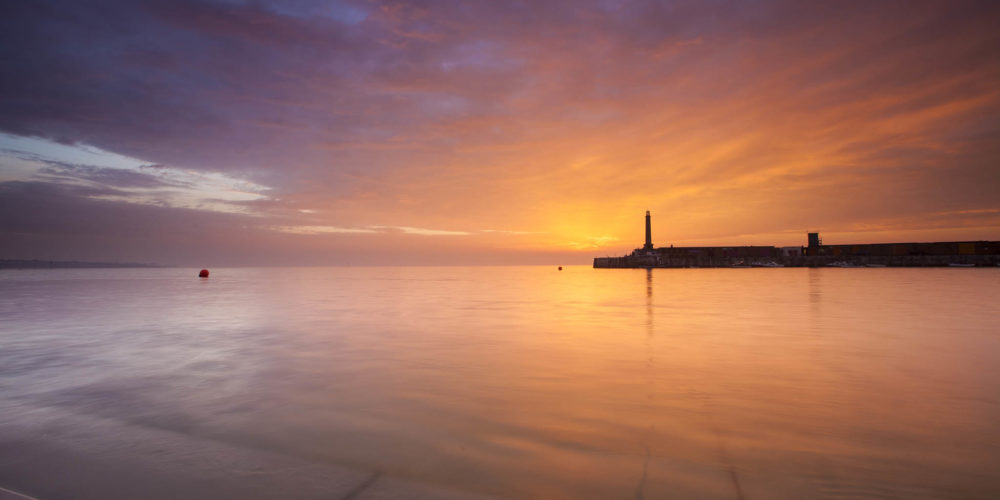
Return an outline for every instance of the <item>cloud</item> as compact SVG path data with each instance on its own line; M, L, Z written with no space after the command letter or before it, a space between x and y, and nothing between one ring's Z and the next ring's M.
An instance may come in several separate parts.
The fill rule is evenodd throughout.
M177 184L156 176L139 171L97 167L89 165L75 165L52 161L45 161L49 165L38 170L38 177L59 182L82 181L117 188L137 188L146 189L172 187L190 187L190 185Z
M478 234L524 235L534 235L540 233L529 231L519 231L486 229L478 231L463 231L432 229L404 226L391 226L377 225L362 227L344 227L313 225L293 225L289 226L273 226L273 230L292 234L309 235L316 235L333 233L346 234L396 233L409 235L430 236L470 236ZM312 214L316 211L306 210L299 210L300 213ZM602 240L598 238L594 240Z
M608 236L591 236L582 241L573 241L566 243L566 246L575 249L596 249L604 247L610 243L618 240L618 237Z
M466 236L474 233L462 231L443 230L404 226L374 226L372 228L396 230L406 234L429 236Z
M348 234L368 234L378 232L374 229L368 228L349 228L329 226L276 226L274 230L291 234L308 235L327 234L331 233Z
M29 139L0 135L0 143L9 146L0 149L0 166L15 165L13 180L41 181L58 185L90 186L94 190L93 199L137 204L170 206L217 211L253 214L246 202L258 201L268 198L265 194L270 188L222 173L180 169L160 164L147 163L82 144L62 144L37 138ZM89 161L97 164L72 163L73 161ZM33 149L38 152L26 151L22 148Z
M656 242L715 240L742 235L795 235L807 228L837 230L858 227L961 227L1000 205L1000 154L999 38L1000 5L981 2L873 2L867 3L594 1L509 3L438 0L419 3L207 0L81 2L40 0L10 3L0 18L0 117L0 181L46 182L68 193L86 184L95 202L237 212L260 220L248 222L247 238L293 237L274 228L371 228L383 235L465 236L433 239L457 252L478 245L510 251L571 246L621 252L641 244L643 210L654 211ZM351 234L318 231L313 241L338 241ZM519 231L427 229L513 227ZM988 225L980 238L1000 238Z
M541 232L533 231L523 231L505 230L485 229L481 231L484 233L496 233L514 235L524 235L541 234Z
M301 225L299 226L278 226L274 228L275 230L292 234L313 235L332 233L353 234L399 232L403 234L429 236L465 236L473 234L469 232L440 230L400 226L371 226L360 228L355 228L328 226L319 226Z

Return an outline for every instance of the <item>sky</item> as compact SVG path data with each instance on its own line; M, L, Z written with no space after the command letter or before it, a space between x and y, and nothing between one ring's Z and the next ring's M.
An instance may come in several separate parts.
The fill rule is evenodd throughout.
M819 231L827 244L909 241L1000 240L1000 15L1000 2L836 1L568 1L138 0L0 1L0 258L140 262L176 265L587 264L594 256L621 255L643 244L645 210L652 211L654 245L805 245L807 232Z

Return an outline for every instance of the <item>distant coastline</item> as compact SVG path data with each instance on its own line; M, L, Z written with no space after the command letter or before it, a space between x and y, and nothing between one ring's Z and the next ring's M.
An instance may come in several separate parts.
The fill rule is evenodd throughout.
M122 263L75 261L28 260L6 259L0 259L0 269L59 269L82 268L156 268L169 267L164 265L125 262L127 263Z

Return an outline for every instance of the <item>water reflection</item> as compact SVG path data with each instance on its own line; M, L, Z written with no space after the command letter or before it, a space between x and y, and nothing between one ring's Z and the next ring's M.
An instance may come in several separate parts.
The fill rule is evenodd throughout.
M818 307L822 300L822 276L824 272L829 272L829 270L825 270L818 268L808 268L809 298L810 304Z
M442 488L514 498L807 498L876 494L887 498L1000 497L1000 485L992 472L1000 461L1000 401L995 388L1000 372L995 326L1000 272L947 273L917 269L869 274L820 269L674 270L600 270L570 266L560 273L547 268L392 268L213 271L212 280L172 279L171 270L115 271L63 279L4 280L0 296L0 314L7 320L0 341L3 422L11 429L46 407L122 423L107 439L131 439L130 426L146 426L231 445L276 452L315 463L340 465Z
M646 315L647 335L652 337L653 331L653 270L650 268L646 268Z
M646 398L645 412L652 416L656 414L656 382L653 337L654 330L653 281L653 269L647 267L646 271L646 336L645 345L647 353L645 377L645 385L647 389ZM646 488L651 451L651 447L656 430L655 418L650 418L645 434L641 438L642 448L644 452L642 468L642 472L635 490L634 498L639 499L645 498Z

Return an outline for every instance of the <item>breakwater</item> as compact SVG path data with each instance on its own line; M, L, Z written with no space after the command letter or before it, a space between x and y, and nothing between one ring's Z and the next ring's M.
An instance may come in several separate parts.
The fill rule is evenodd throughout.
M1000 266L1000 255L949 255L927 256L859 256L847 258L836 256L776 256L763 260L747 260L741 257L721 256L660 257L662 256L627 255L620 257L598 257L594 259L593 268L734 268L757 267L993 267Z
M645 241L643 246L622 257L598 257L594 259L593 268L689 268L712 267L740 268L747 267L994 267L1000 265L1000 241L963 241L824 245L818 233L807 233L808 246L777 247L773 246L681 247L655 247L652 242L651 216L648 210L645 216Z

